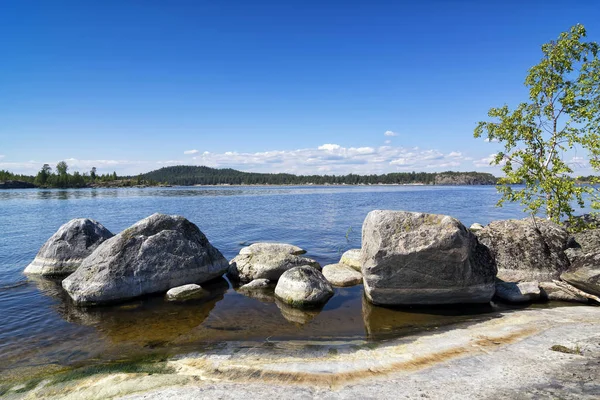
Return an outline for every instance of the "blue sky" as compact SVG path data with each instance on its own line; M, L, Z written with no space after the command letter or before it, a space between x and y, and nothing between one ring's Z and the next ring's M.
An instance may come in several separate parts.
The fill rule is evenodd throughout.
M5 0L0 3L0 169L34 174L43 164L66 160L72 169L135 174L174 164L193 164L235 168L248 171L307 173L379 173L401 171L479 170L499 173L485 161L500 145L472 138L473 129L492 106L513 105L526 99L527 91L523 84L527 69L541 59L540 46L578 22L586 25L589 40L600 41L600 3L596 1L294 1L159 1L151 0L107 1L51 1Z

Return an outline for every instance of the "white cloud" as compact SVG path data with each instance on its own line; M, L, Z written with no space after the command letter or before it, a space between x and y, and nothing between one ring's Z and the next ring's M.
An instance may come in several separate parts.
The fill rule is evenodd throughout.
M492 142L496 143L500 141L497 139L493 139L485 138L484 141L487 142Z
M473 163L476 167L480 168L484 167L486 168L495 166L489 164L495 159L496 155L497 154L490 154L489 156L476 160L473 161Z
M463 153L454 151L450 153L449 152L448 157L453 158L461 158Z
M325 144L318 147L318 150L322 150L331 151L337 150L341 148L342 147L336 144Z
M0 159L1 159L5 158L5 155L0 155Z
M384 142L385 144L389 144L393 141L389 140L385 140Z
M389 137L393 137L398 136L398 133L394 132L390 130L386 130L388 131L385 131L384 135Z
M183 152L186 155L191 155L199 153L199 151L195 149L191 150L187 150Z

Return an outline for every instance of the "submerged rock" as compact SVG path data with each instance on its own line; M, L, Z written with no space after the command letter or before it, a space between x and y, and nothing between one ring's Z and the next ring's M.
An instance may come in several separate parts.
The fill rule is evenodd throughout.
M166 294L166 299L170 301L182 301L202 298L208 296L209 292L203 289L200 285L194 284L189 284L176 287L168 290Z
M126 300L146 294L164 292L171 288L191 283L201 283L221 276L227 269L228 265L226 260L218 250L212 246L198 227L183 217L160 214L154 214L104 242L81 264L77 271L63 281L63 287L77 304L89 305Z
M541 294L538 281L534 281L532 282L522 282L518 283L512 282L500 282L496 283L496 288L495 297L506 302L513 303L522 303L535 301L540 299Z
M495 291L496 266L489 250L478 242L477 238L457 220L449 216L399 211L376 210L369 213L364 222L362 231L363 279L367 298L375 304L384 305L413 305L468 303L486 303L490 301Z
M548 220L536 219L535 223L530 217L522 220L516 220L494 221L477 233L480 242L488 247L494 256L498 270L498 278L507 282L536 281L551 281L559 278L561 273L565 272L569 267L569 261L565 253L569 240L569 235L563 227Z
M322 272L324 276L332 285L341 287L345 287L352 286L362 283L362 274L349 266L344 264L331 264L324 267L323 268Z
M362 262L361 261L361 249L352 249L345 252L342 256L340 260L340 264L344 264L356 270L357 271L361 271Z
M241 250L238 256L231 260L228 272L228 275L231 279L243 282L249 282L256 279L267 279L273 281L277 281L284 272L292 268L303 265L311 265L312 267L320 269L319 263L312 259L298 255L303 250L296 246L286 244L274 243L256 243Z
M61 226L56 233L49 238L39 251L33 261L25 268L24 273L29 274L39 274L45 276L51 276L66 275L75 271L81 264L83 260L87 257L102 243L106 240L114 236L111 232L98 222L87 218L74 219Z
M310 266L306 265L293 268L283 273L280 278L275 289L275 296L285 303L293 307L306 308L317 307L323 305L334 293L333 288L320 271Z

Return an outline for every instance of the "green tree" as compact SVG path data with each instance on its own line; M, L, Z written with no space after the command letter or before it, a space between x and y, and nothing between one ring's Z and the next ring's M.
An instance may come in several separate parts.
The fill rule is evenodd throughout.
M97 177L96 173L97 171L96 167L92 167L90 173L91 180L94 181L96 180L96 175Z
M38 173L35 179L35 184L42 186L46 185L49 177L51 176L52 172L52 170L49 164L44 164L41 169Z
M56 166L56 170L59 175L59 176L63 176L67 175L68 167L67 163L64 161L60 161Z
M586 194L592 196L592 207L598 207L596 191L591 185L578 185L572 177L572 164L565 160L565 152L573 150L586 152L591 166L597 170L600 166L600 61L598 57L599 46L596 42L585 42L586 32L582 25L575 25L567 32L563 32L556 41L550 41L542 46L543 57L540 63L531 68L524 82L529 89L529 100L520 104L512 111L507 105L489 110L488 116L495 120L488 122L479 122L474 132L475 137L486 136L489 141L497 141L504 145L504 150L496 154L491 165L501 165L505 176L499 179L499 189L502 195L499 205L506 201L520 202L531 215L536 216L542 208L547 218L557 222L564 216L573 217L572 201L576 201L580 207L584 207ZM515 188L516 183L525 185Z

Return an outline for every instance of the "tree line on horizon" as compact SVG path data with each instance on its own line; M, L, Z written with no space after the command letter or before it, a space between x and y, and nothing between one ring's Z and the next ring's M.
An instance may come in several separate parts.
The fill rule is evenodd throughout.
M12 173L6 170L0 170L0 182L7 181L21 181L33 184L39 187L52 188L82 188L94 183L103 183L118 180L119 178L116 173L98 175L96 167L92 167L89 173L85 172L73 171L73 173L68 173L69 167L65 161L61 161L56 164L54 171L49 164L43 164L40 170L35 176L31 175L17 174Z
M453 177L459 182L464 178L465 184L495 184L497 179L492 174L477 172L454 172L450 171L441 173L415 172L405 172L382 174L360 175L356 174L338 175L296 175L284 173L261 173L243 172L229 168L223 169L218 169L202 166L171 166L135 176L117 176L116 172L98 175L95 167L88 172L81 173L77 170L69 174L67 162L60 161L53 170L49 164L44 164L38 173L34 176L12 173L8 171L0 170L0 182L12 180L31 183L39 187L56 188L78 188L85 187L95 184L100 186L111 183L119 182L121 186L168 184L181 186L230 184L231 185L303 185L307 184L322 185L393 184L435 184L438 177Z

